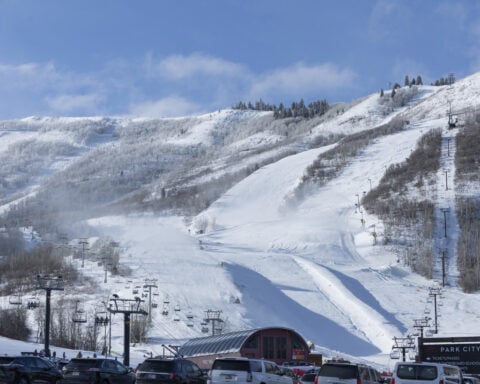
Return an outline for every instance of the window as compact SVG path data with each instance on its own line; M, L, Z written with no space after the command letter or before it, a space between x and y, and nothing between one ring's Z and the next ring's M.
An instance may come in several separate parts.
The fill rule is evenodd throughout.
M199 367L196 364L192 363L191 364L191 368L194 375L199 376L201 375L201 371Z
M368 381L370 380L370 376L369 373L368 368L364 367L359 367L360 380L361 379L363 381Z
M335 377L341 379L357 379L358 374L358 370L356 366L343 364L341 365L334 365L324 364L320 369L318 375L326 377Z
M275 372L275 365L269 362L265 362L265 368L267 373L269 373L274 374Z
M250 366L248 360L221 360L219 359L214 362L212 369L221 370L246 371L246 372L250 371ZM254 368L255 363L260 364L255 361L251 361L250 363L252 367L252 371L257 372ZM260 366L260 373L261 371L261 364Z
M251 371L254 372L262 372L262 365L260 361L252 360L251 362L250 360Z
M264 336L263 339L263 357L269 359L273 359L274 357L274 338L270 336Z
M253 349L257 349L258 347L258 337L255 335L254 335L245 343L244 348Z
M438 377L437 367L432 365L418 365L404 364L400 364L397 369L397 374L398 378L403 379L430 380L434 380Z
M185 372L188 374L192 374L193 372L192 364L186 361L184 361L183 363L182 361L184 368Z
M287 342L286 337L277 337L276 340L276 358L279 359L286 359L287 355L286 346L287 346Z

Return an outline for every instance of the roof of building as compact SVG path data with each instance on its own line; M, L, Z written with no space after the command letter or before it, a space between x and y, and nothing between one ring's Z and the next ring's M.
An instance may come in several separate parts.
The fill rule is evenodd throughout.
M277 327L269 327L265 328L260 328L233 332L224 334L192 339L183 344L179 350L179 354L185 356L208 355L239 352L242 347L251 336L260 331L267 330L276 329L290 331L306 344L305 340L295 331L289 328Z

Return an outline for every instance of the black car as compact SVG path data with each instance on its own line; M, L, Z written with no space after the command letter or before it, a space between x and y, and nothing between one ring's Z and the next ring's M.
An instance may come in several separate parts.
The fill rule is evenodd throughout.
M161 358L148 358L138 366L136 373L136 384L206 384L206 377L203 371L194 363L186 359L180 358L165 359Z
M135 383L135 374L131 369L114 359L100 358L72 358L68 364L63 367L63 377L62 384L131 384Z
M62 372L52 363L47 359L37 356L0 356L0 384L54 384L59 383L62 378Z

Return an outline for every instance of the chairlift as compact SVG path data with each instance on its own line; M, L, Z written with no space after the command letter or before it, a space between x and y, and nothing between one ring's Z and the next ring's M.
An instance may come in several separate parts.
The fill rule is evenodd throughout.
M27 309L34 309L39 307L40 303L38 298L39 297L33 296L29 298L28 297L27 305Z
M426 314L430 314L431 312L432 311L428 308L425 308L424 313Z
M138 289L133 289L132 292L132 294L137 295L139 293Z
M159 304L155 303L150 304L152 305L152 308L156 308L159 306L157 305Z
M204 325L201 329L202 333L207 333L209 332L209 328L205 326Z
M180 311L180 307L178 304L174 306L176 307L174 308L175 312L179 312Z
M165 309L162 311L162 315L164 316L168 316L169 312L169 311Z
M417 360L416 359L416 355L417 355L415 350L410 350L408 356L409 354L409 359L413 361Z
M101 312L97 312L95 315L95 324L98 325L102 325L106 326L109 322L109 317L107 316L107 312L103 311Z
M9 297L9 303L12 305L21 305L22 303L22 299L21 295L16 294Z
M181 319L177 316L175 316L173 320L177 322L181 321L179 320Z
M397 350L395 350L390 353L390 358L396 360L396 359L400 359L400 352Z
M187 319L191 320L192 319L195 317L193 315L190 311L187 315Z
M192 327L194 326L193 322L187 322L187 327L193 328Z
M75 323L85 323L87 322L87 318L86 314L83 310L79 309L75 311L72 317L72 321Z

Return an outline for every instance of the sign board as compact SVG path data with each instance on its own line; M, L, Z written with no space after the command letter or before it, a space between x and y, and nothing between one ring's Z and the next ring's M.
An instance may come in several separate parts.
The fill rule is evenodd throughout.
M474 343L463 342L437 343L425 342L425 339L420 345L420 359L424 362L432 362L455 365L460 367L464 373L475 374L480 374L480 340Z

